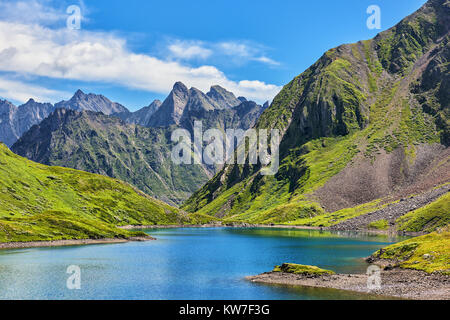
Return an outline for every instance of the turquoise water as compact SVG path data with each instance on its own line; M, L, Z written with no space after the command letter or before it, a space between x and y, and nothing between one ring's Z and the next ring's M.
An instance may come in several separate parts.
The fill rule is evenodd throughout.
M149 234L156 237L157 241L99 245L11 250L0 251L0 299L276 299L319 299L360 298L362 296L335 290L304 288L255 284L244 280L245 276L254 275L271 270L274 266L283 262L290 262L313 265L343 273L365 272L367 265L361 258L388 244L402 239L390 239L386 236L382 236L335 233L312 230L298 230L251 228L247 229L225 228L181 228L172 229L148 230ZM69 276L66 272L68 265L78 265L81 270L81 290L67 290L66 281Z

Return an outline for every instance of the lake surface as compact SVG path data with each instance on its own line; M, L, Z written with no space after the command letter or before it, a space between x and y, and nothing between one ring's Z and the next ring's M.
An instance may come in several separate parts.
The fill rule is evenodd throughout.
M0 299L269 299L361 299L361 295L335 290L254 284L242 278L272 270L275 265L287 262L314 265L341 273L365 273L367 265L361 258L391 243L404 240L400 238L391 239L386 236L323 232L315 230L256 228L241 229L233 228L181 228L171 229L147 230L150 235L157 237L157 241L82 246L0 250ZM69 276L66 272L69 265L79 266L81 271L81 290L68 290L66 284Z

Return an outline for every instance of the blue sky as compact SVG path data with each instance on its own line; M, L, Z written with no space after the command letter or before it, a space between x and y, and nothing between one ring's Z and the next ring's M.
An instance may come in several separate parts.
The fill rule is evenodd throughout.
M179 80L203 90L217 83L239 95L243 95L260 102L272 98L282 86L311 65L327 50L338 45L374 37L377 33L392 26L424 4L426 0L381 0L303 1L241 0L213 1L93 0L76 1L28 0L18 1L0 0L0 97L19 104L29 97L53 102L68 98L79 88L86 92L101 93L133 110L149 104L155 98L163 99L175 81ZM74 4L81 7L81 30L66 30L67 7ZM378 5L381 10L381 30L369 30L366 25L367 16L366 10L369 5Z

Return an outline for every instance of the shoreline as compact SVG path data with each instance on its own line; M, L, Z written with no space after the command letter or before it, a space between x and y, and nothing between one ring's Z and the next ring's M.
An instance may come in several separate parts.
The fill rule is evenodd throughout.
M212 223L210 224L180 225L134 225L118 226L118 228L126 230L134 230L157 229L186 228L264 228L287 229L309 230L326 231L337 233L345 232L349 233L353 233L396 236L410 236L414 237L426 234L422 232L400 232L389 230L373 230L369 229L349 230L335 230L330 227L303 226L299 225L287 225L273 224L269 225L263 224L250 224L246 223L238 224L228 224Z
M148 237L132 237L125 239L110 238L100 239L81 239L59 240L40 241L20 242L12 242L0 243L0 250L29 248L50 247L73 246L84 245L107 244L125 243L134 241L138 242L145 241L151 241L157 239L150 236Z
M247 224L248 223L236 224L228 224L212 223L210 224L182 225L136 225L118 226L118 228L126 230L141 230L181 228L266 228L285 229L312 230L338 232L360 233L375 234L399 236L415 236L422 235L422 233L390 233L386 231L374 230L358 230L338 231L330 229L327 227L301 226L281 225ZM27 242L6 242L0 243L0 250L28 248L51 247L85 245L106 244L125 243L135 241L151 241L157 239L149 235L146 237L132 237L123 239L115 238L93 239L78 239L56 240L31 241Z
M244 278L247 280L255 283L297 286L303 287L324 288L375 295L381 298L386 297L416 300L450 300L450 276L446 276L441 274L429 274L423 271L396 268L391 270L385 270L381 271L381 288L373 290L367 288L368 275L364 274L341 274L317 276L303 275L279 272L269 272L254 276L248 276Z

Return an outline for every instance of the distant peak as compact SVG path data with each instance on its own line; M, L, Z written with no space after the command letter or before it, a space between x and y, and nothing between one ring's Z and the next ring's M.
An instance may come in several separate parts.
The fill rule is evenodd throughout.
M78 97L83 96L86 94L80 89L79 89L75 92L74 97Z
M210 91L214 91L221 92L227 91L227 90L219 85L213 85L212 87L211 85Z
M9 101L5 99L5 100L0 99L0 105L5 105L14 106L14 104Z
M222 89L224 88L219 85L213 85L212 84L211 89Z
M188 88L181 82L176 82L173 87L173 90L176 91L184 91L184 92L188 91Z

